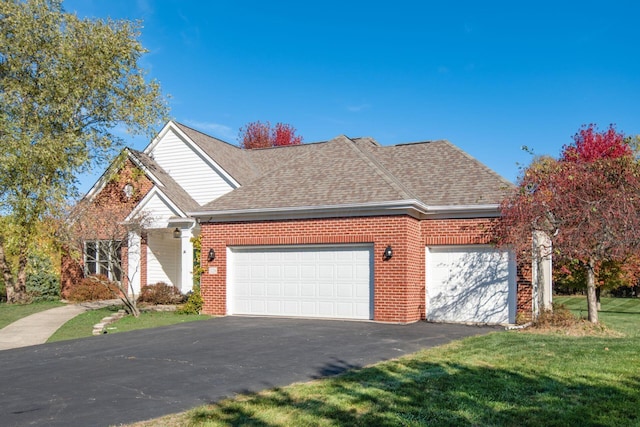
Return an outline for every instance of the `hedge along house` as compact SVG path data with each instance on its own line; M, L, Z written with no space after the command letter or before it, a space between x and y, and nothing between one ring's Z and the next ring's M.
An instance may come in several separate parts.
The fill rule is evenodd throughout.
M147 211L155 220L141 235L130 235L124 257L134 289L160 281L174 284L184 292L191 289L193 253L191 237L201 235L203 272L201 282L205 313L221 315L247 315L355 319L403 323L421 320L499 324L515 322L517 313L528 319L533 312L531 266L519 264L512 253L491 246L492 228L499 215L498 206L510 183L448 142L440 141L382 146L372 139L340 136L326 142L256 150L244 150L171 121L143 152L129 151L131 162L143 172L151 184L133 211Z

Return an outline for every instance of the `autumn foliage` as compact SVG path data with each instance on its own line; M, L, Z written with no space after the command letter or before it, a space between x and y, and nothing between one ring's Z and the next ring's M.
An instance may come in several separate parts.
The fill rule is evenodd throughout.
M631 148L625 143L624 136L612 127L602 133L592 125L580 129L574 138L574 143L564 147L559 159L544 157L534 160L519 179L517 186L501 205L502 218L500 228L500 241L517 249L521 258L531 256L531 236L536 231L543 231L552 241L554 258L561 262L576 262L583 266L587 279L587 291L589 303L589 320L597 324L597 312L591 305L595 306L596 273L603 263L613 261L621 262L640 252L640 163L633 157Z
M610 159L630 156L633 154L630 146L625 143L625 138L623 134L616 131L612 124L605 132L598 132L595 125L591 124L582 128L573 136L574 144L564 145L561 160L571 162L592 162L601 159Z
M240 135L239 139L241 148L246 149L254 149L293 145L300 145L303 140L301 136L296 135L296 130L292 125L281 123L277 123L273 129L268 121L264 123L257 121L248 124L244 127L240 129Z
M78 260L99 265L101 270L105 268L99 258L103 256L113 260L121 258L122 244L124 247L131 233L142 235L150 219L144 211L132 216L132 211L151 187L151 181L134 165L125 151L115 161L105 176L105 185L94 195L90 194L73 207L71 214L65 223L66 229L59 232L71 254L75 254ZM112 262L109 268L114 276L120 277L117 281L106 280L104 275L89 275L81 285L86 287L91 285L111 290L114 283L117 287L117 293L112 293L111 298L117 297L122 299L127 310L133 315L138 316L135 298L129 297L134 293L122 263ZM94 259L85 249L86 242L104 242L95 250ZM102 251L108 251L109 255L102 255ZM136 249L128 248L129 254Z

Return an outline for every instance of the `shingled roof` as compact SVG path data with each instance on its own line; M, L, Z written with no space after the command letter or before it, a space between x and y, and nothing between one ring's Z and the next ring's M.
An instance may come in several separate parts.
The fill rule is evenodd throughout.
M145 153L135 150L129 148L128 150L135 160L136 160L157 180L156 184L159 188L180 209L184 212L189 212L199 208L199 204L161 167L150 157Z
M467 206L499 203L505 197L505 192L512 184L492 170L449 142L442 140L438 141L393 145L395 146L359 145L364 149L370 151L385 168L428 206Z
M217 212L271 210L294 208L384 204L401 201L413 201L428 206L457 206L498 205L511 184L494 172L447 141L426 142L391 146L380 146L373 138L361 138L351 139L345 136L339 136L327 142L244 151L242 171L247 174L237 179L246 184L198 209L193 214L213 214ZM226 161L219 157L219 162Z
M260 171L251 161L247 152L239 147L210 136L198 131L178 122L174 122L176 126L206 153L210 157L241 185L251 181L260 175Z

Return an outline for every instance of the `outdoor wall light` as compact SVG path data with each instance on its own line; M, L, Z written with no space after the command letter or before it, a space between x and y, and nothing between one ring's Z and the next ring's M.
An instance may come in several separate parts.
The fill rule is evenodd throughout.
M179 228L175 228L175 230L173 232L173 238L175 238L177 239L181 237L181 232Z
M213 248L210 248L208 252L208 256L207 258L209 262L212 262L215 258L215 252Z
M393 254L393 250L391 246L389 244L385 249L383 255L385 260L388 260L392 258Z

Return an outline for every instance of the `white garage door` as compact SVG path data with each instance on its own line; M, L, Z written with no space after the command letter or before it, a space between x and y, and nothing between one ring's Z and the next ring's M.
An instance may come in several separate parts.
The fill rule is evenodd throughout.
M445 322L464 322L498 324L503 323L514 323L516 302L516 270L515 261L509 252L501 251L488 246L447 247L427 248L426 255L427 268L426 273L426 320Z
M240 314L309 317L371 319L373 311L372 306L372 247L346 245L326 247L311 246L279 247L231 248L228 251L228 277L227 298L228 314Z

